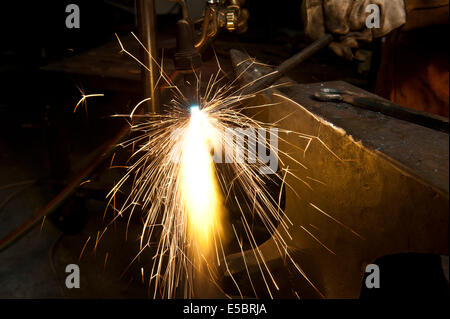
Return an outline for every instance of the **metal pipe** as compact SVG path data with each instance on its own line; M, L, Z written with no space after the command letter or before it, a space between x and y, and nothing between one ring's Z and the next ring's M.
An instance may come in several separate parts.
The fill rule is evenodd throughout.
M139 33L143 44L146 50L142 49L141 54L143 63L150 71L142 67L142 77L144 85L144 92L145 98L151 97L150 101L146 102L144 108L146 112L159 112L159 99L160 101L159 91L155 86L159 72L157 63L158 59L158 52L156 34L156 21L155 0L137 0L137 6Z
M200 53L194 48L193 32L190 24L186 19L182 19L177 22L177 49L174 58L174 64L176 69L184 74L183 91L189 105L198 103L196 88L197 88L197 81L195 71L200 68L202 62Z
M202 47L207 41L209 37L209 25L212 21L213 25L213 30L214 36L217 31L217 18L214 10L210 10L212 9L208 7L205 11L204 17L202 25L202 31L200 39L195 43L194 47L197 49Z
M276 68L275 72L269 76L263 77L252 85L243 91L244 94L248 94L255 93L263 89L268 87L276 81L282 77L289 71L312 56L313 55L322 49L328 46L333 40L333 36L328 34L321 38L322 39L317 40L301 51L290 58L286 60Z
M171 0L169 1L176 2L180 5L182 13L182 17L187 20L189 18L187 6L185 0Z

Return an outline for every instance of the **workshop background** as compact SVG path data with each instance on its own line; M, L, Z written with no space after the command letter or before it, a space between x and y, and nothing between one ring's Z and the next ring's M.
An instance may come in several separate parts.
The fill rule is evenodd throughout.
M130 222L129 239L124 241L127 220L114 223L115 230L106 233L96 250L93 245L104 222L103 215L107 204L106 195L121 173L111 168L112 153L107 153L127 126L126 120L110 117L118 113L128 112L143 96L140 66L121 53L115 32L133 52L139 52L129 33L138 32L135 0L78 0L68 1L3 1L0 5L0 73L1 83L0 108L0 298L146 298L148 294L148 281L142 282L141 270L150 254L145 254L128 268L138 250L139 223ZM411 1L407 1L407 25L361 46L360 53L364 58L349 60L328 49L321 50L285 75L291 80L303 84L342 81L406 107L449 118L449 66L447 42L448 26L448 1ZM202 72L214 72L217 56L225 73L234 74L229 49L238 49L263 63L276 66L308 46L312 39L305 33L301 0L282 1L246 0L245 7L249 11L248 30L242 33L222 31L202 53ZM448 296L448 257L435 254L405 254L384 261L392 271L389 277L394 281L400 277L416 278L413 284L403 279L396 287L396 292L417 295ZM172 61L176 46L176 23L181 17L179 4L165 0L156 0L158 51L161 57L164 53L166 71L169 75L174 69ZM81 288L68 290L64 285L66 264L79 264L81 269ZM70 2L80 6L81 20L79 29L68 29L65 25L67 14L65 8ZM191 19L199 19L202 15L206 0L187 0ZM73 111L82 94L103 93L104 97L92 98ZM448 146L442 175L448 179ZM128 154L124 153L115 158L115 162L125 161ZM442 187L448 199L448 183ZM361 297L371 294L361 288ZM426 19L419 13L429 9Z

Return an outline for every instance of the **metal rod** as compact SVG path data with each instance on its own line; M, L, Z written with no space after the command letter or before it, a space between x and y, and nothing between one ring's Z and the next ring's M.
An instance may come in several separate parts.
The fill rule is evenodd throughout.
M159 90L155 86L159 71L158 72L158 67L155 61L158 61L158 57L156 33L156 21L155 0L138 0L137 4L139 33L143 44L150 54L150 55L143 49L141 54L144 65L150 70L150 72L144 68L142 68L142 77L144 84L144 90L145 98L151 97L150 101L145 103L144 108L146 112L159 112Z
M243 93L248 94L254 93L259 91L269 86L282 77L289 71L312 56L313 55L322 49L328 46L333 40L333 35L328 34L321 38L322 39L317 40L297 54L286 60L281 64L280 64L272 75L264 77L260 80L255 82L253 85L246 89Z
M373 97L359 95L353 92L330 88L322 88L320 91L315 93L314 96L317 100L327 102L343 102L365 109L380 113L405 121L413 123L426 127L448 133L449 131L449 122L447 118L406 107L398 105L392 102Z

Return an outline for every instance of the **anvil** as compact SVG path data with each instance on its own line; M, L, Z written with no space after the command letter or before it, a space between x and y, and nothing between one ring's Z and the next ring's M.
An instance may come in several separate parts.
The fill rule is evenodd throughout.
M409 252L448 255L449 233L449 134L345 103L323 102L316 100L312 97L324 87L356 92L361 95L377 99L381 98L341 81L335 82L308 84L294 84L269 90L256 96L249 104L266 104L274 105L250 114L258 120L270 123L277 123L280 128L302 133L315 137L310 143L293 134L282 135L287 143L280 141L279 148L283 153L288 153L305 166L301 166L289 158L282 158L285 166L294 171L299 178L287 175L285 215L292 223L290 230L291 239L287 239L288 248L297 262L320 293L315 294L298 272L293 271L280 253L273 239L269 239L259 246L280 287L295 291L300 296L335 298L359 298L366 266L383 256ZM248 56L232 49L231 56L237 74L248 67L240 80L247 83L271 71L260 65L249 66ZM236 275L246 271L241 252L227 256L230 272ZM245 251L245 260L250 271L259 269L253 251ZM280 292L279 296L294 296Z

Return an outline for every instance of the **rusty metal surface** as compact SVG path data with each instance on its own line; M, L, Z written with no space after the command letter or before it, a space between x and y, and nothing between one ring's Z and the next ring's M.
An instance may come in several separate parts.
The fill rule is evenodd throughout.
M308 110L321 117L325 120L342 129L357 142L361 142L364 146L383 157L396 162L425 182L448 194L449 190L449 135L445 133L407 122L395 119L376 112L365 110L346 104L319 102L310 97L322 87L330 87L353 91L365 96L370 96L381 99L377 96L344 82L330 82L305 85L295 85L279 90L300 104Z
M311 143L293 134L282 136L287 142L280 143L279 148L303 163L303 167L288 158L282 158L286 167L296 174L297 178L287 175L286 204L285 214L293 223L287 243L296 261L325 298L357 298L360 292L365 266L380 257L396 253L415 252L448 255L449 196L448 175L448 154L449 142L447 134L395 119L367 110L359 109L346 104L324 103L313 100L311 95L323 86L362 91L343 82L332 82L307 85L294 85L256 97L252 103L276 103L255 116L259 121L278 122L280 127L315 137ZM283 261L274 241L270 239L261 245L260 249L275 273L294 274L295 270ZM278 297L293 297L292 290L304 297L318 297L307 292L310 288L299 273L284 280L280 277ZM240 261L241 255L230 256L232 273L240 273L244 267ZM246 76L247 80L261 72L261 66L256 66L259 70L250 69ZM247 264L256 265L253 253L249 250L246 255ZM232 63L239 61L235 56Z

